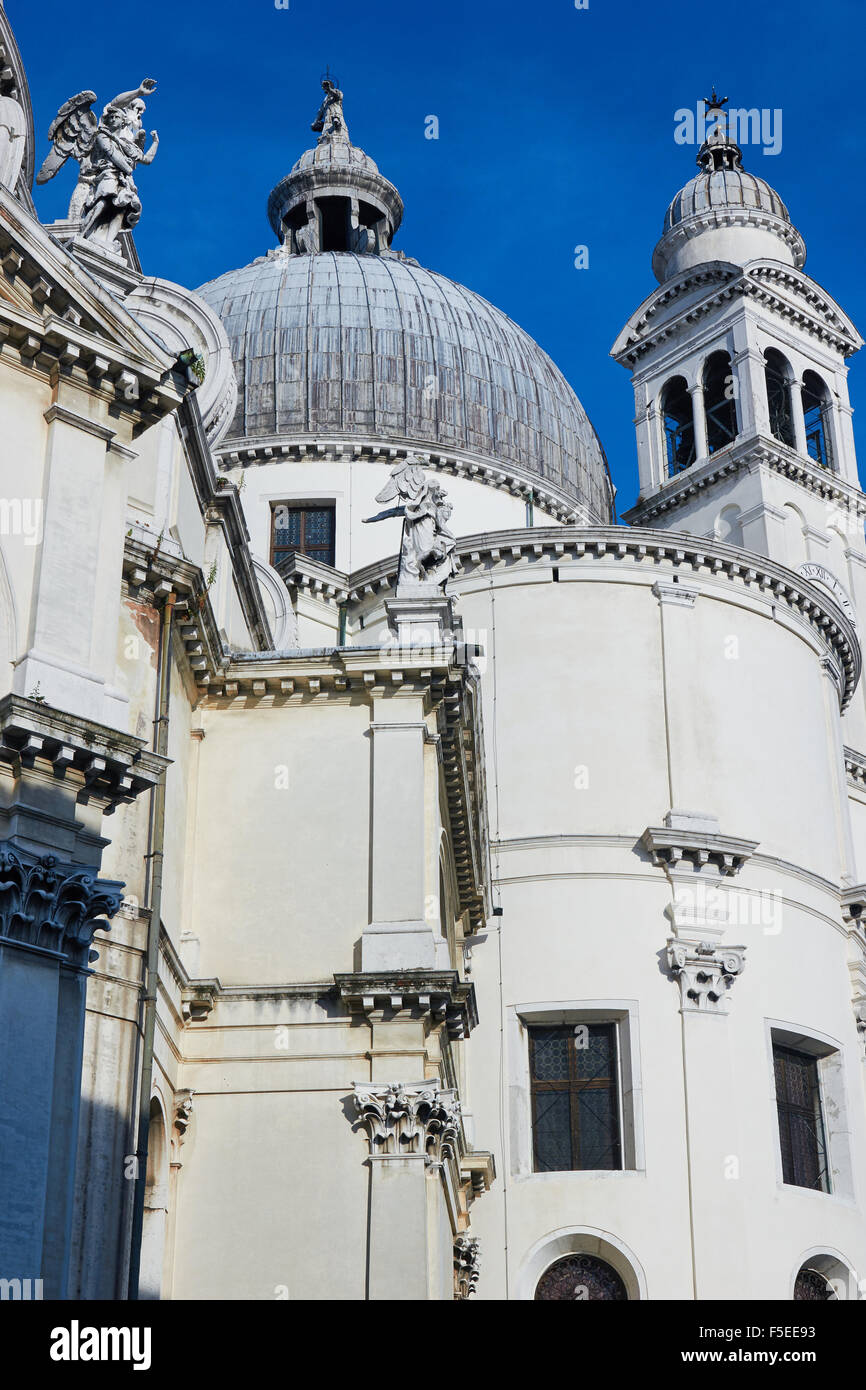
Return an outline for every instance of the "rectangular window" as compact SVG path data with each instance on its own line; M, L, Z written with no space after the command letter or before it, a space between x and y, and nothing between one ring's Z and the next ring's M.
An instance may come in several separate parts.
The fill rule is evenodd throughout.
M534 1166L536 1172L599 1169L618 1169L622 1168L620 1122L617 1027L614 1022L529 1027L529 1042L533 1132Z
M299 505L281 503L273 506L271 563L276 566L291 552L303 554L333 567L335 559L334 545L335 531L335 509L333 505L312 503Z
M819 1077L819 1062L816 1056L774 1042L773 1057L781 1149L783 1179L786 1183L825 1192L830 1191L825 1132Z

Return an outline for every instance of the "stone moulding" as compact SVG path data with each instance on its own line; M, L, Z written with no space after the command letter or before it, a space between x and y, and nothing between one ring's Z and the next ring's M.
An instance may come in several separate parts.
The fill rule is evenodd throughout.
M272 463L346 459L391 464L410 454L417 455L422 467L479 482L536 503L538 507L564 523L587 524L592 520L587 508L550 484L529 473L523 474L511 465L468 454L448 453L430 447L429 441L401 447L370 440L329 439L324 437L287 441L276 436L261 440L235 440L221 444L215 451L224 467L245 467Z
M127 803L156 784L170 761L145 748L142 740L80 717L57 710L46 703L11 694L0 700L0 763L29 766L39 759L50 763L56 776L80 777L81 786L76 798L82 802L100 798L105 801L104 814L110 814L117 805Z
M669 967L680 988L682 1013L727 1014L727 996L733 982L742 972L745 966L745 946L724 946L718 943L670 938L667 944L667 958Z
M684 331L694 332L694 324L734 298L755 298L782 317L795 321L812 336L849 358L863 343L850 319L826 296L818 294L806 276L791 268L758 260L744 268L725 261L712 262L689 269L651 293L631 318L612 348L611 354L621 365L634 366L652 348ZM688 301L681 312L650 326L662 308L701 286L708 286L709 292L701 299ZM802 304L779 290L780 285L787 291L795 288ZM787 224L779 223L772 228L783 233ZM694 232L703 229L695 222ZM686 226L680 223L673 233ZM683 240L687 233L679 232Z
M450 1039L466 1038L478 1022L474 985L461 980L456 971L417 970L376 974L371 973L335 974L334 979L341 998L352 1014L367 1016L375 1010L408 1011L417 1016L428 1017L433 1025L444 1024Z
M596 526L549 526L487 533L458 538L457 549L464 573L450 585L450 594L459 599L462 585L498 567L513 569L519 564L557 565L566 563L603 560L608 564L623 560L649 568L662 565L666 571L719 578L765 594L772 604L783 604L806 620L821 641L834 652L844 672L843 710L847 707L860 676L862 664L861 646L854 628L826 590L772 560L714 540L647 528ZM392 557L348 576L351 600L358 601L380 589L380 580L395 583L397 559Z
M684 861L698 871L706 865L715 867L721 876L734 877L757 849L758 842L690 829L664 827L647 827L640 838L640 842L650 855L655 866L673 870Z
M658 490L637 502L633 507L623 514L623 521L643 527L665 513L687 504L699 493L721 480L742 470L762 465L790 479L806 490L833 502L858 517L866 516L866 497L852 484L800 455L777 440L757 436L740 444L734 444L714 455L705 464L685 470L674 480L663 483Z
M844 756L847 780L850 785L862 791L866 791L866 755L846 746L844 750Z
M95 872L50 856L38 857L2 842L0 846L0 932L5 939L17 945L64 956L68 965L80 970L87 970L90 948L96 929L109 930L109 920L119 910L124 885L118 882L98 879Z

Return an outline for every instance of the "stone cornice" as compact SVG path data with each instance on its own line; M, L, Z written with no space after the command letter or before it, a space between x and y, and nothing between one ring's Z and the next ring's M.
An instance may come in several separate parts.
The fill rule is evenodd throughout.
M697 494L741 470L764 466L787 477L806 490L834 503L841 508L858 516L866 516L866 497L859 487L844 480L837 474L818 465L776 440L761 435L739 442L714 455L703 464L689 469L667 481L651 494L638 500L634 506L623 514L622 519L628 525L646 525L664 514L690 503Z
M805 265L806 249L802 235L790 222L767 209L753 207L717 205L695 211L666 229L656 246L653 256L653 270L661 279L664 264L669 257L671 249L684 242L692 240L706 231L722 227L746 227L767 229L775 234L791 251L798 269Z
M250 632L259 649L270 649L273 644L263 600L253 565L249 544L249 536L238 490L225 476L216 472L195 395L190 393L183 401L178 412L178 424L199 506L207 524L221 526L231 559L238 596Z
M175 409L191 386L173 355L144 330L120 303L67 254L7 191L0 187L0 263L12 298L0 297L0 347L4 356L30 370L67 375L87 389L107 396L114 411L132 418L134 432L140 432Z
M693 333L695 324L735 297L754 299L847 358L862 347L862 340L851 322L838 306L806 276L793 268L767 261L756 261L744 268L725 262L711 262L694 268L663 284L644 301L615 342L611 355L622 365L632 368L651 350L685 330ZM693 291L708 286L708 292L700 299L689 299L680 312L660 320L651 328L651 322L662 310ZM792 288L796 290L800 303L784 292Z
M866 793L866 755L846 746L844 750L845 765L848 783L859 790Z
M697 870L708 865L716 868L721 876L732 877L739 873L756 849L759 842L688 828L647 827L640 838L640 843L649 854L655 866L674 869L684 861Z
M515 570L520 566L555 566L566 563L625 561L651 569L657 565L678 573L721 578L765 595L802 616L837 659L844 674L842 709L846 708L859 680L862 660L859 641L853 627L822 586L815 585L768 558L720 542L678 533L645 528L588 526L584 527L543 527L495 532L458 538L457 550L463 565L463 574L451 582L450 593L457 598L463 585L475 576L499 569ZM349 577L350 596L354 601L379 591L383 578L395 583L398 557L390 557Z
M429 1017L432 1025L443 1024L451 1039L466 1038L478 1022L474 985L460 979L456 971L432 970L413 970L398 972L369 972L349 974L335 974L334 979L341 999L352 1014L368 1017L375 1011L408 1012L417 1017Z
M169 538L156 538L143 526L131 526L124 542L123 574L129 596L141 602L156 604L173 591L180 597L175 607L175 628L180 635L195 682L199 687L206 688L224 669L228 662L211 603L207 583L201 569L183 557L176 542Z
M86 719L57 710L46 703L11 694L0 699L0 761L29 765L41 761L50 764L54 775L80 781L79 800L97 799L104 802L104 814L110 814L117 805L127 803L155 785L170 761L146 748L142 740Z
M441 764L461 910L469 914L469 931L481 931L486 921L489 893L487 806L483 751L484 740L477 674L474 668L459 660L460 652L451 644L433 648L346 647L291 653L235 654L230 663L210 677L205 691L209 705L220 709L241 698L249 705L306 704L312 699L370 699L377 694L400 691L422 695L427 709L437 710L437 729L441 746Z
M444 452L439 448L431 448L429 440L409 441L404 448L372 438L314 435L291 440L276 436L259 439L227 440L216 446L215 451L223 467L244 467L284 462L300 462L329 460L364 461L390 465L410 453L418 455L424 468L483 483L526 500L533 499L540 508L562 522L581 524L590 520L588 509L573 497L530 471L465 451Z

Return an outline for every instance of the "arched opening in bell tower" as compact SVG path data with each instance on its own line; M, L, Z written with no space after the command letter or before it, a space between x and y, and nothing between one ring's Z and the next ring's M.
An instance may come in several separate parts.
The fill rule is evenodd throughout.
M726 351L718 351L711 354L704 365L702 378L708 454L711 455L730 444L738 433L735 398L735 385L730 356Z
M691 397L684 377L678 376L667 382L663 389L661 399L661 412L665 441L668 476L672 477L692 465L696 458L694 422Z
M789 363L782 353L772 347L765 352L765 377L768 405L770 429L773 436L788 447L795 448L796 443L791 396L792 371Z
M814 371L806 371L803 378L802 398L807 450L809 456L822 467L833 468L833 454L830 424L830 414L832 407L830 393L826 384Z

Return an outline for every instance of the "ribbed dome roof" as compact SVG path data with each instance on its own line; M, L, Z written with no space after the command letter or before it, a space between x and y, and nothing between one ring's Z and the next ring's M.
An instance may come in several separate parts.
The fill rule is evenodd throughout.
M664 227L666 231L692 215L719 208L763 210L789 223L790 217L787 208L777 193L764 179L740 169L725 169L700 173L688 182L672 201L665 216Z
M600 443L579 400L551 359L509 318L475 293L392 252L378 255L332 252L298 255L280 249L204 285L198 292L219 316L227 329L238 378L238 408L228 437L353 436L466 451L535 473L583 505L593 518L607 520L611 511L606 462Z

